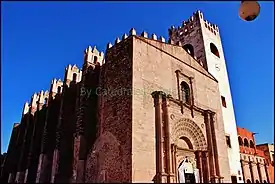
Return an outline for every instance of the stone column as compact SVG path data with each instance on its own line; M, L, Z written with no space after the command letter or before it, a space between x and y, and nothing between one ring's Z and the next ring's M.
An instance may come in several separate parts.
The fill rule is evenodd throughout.
M203 176L203 165L202 160L203 162L202 156L202 152L200 151L196 151L195 154L196 154L197 166L199 170L200 179L200 183L202 183L204 181Z
M204 114L204 119L206 127L207 140L208 148L208 153L209 159L208 157L208 162L210 173L210 175L209 176L212 181L210 182L214 182L215 178L215 172L216 174L215 167L214 156L213 141L212 137L213 137L211 129L211 117L209 111L205 111Z
M255 164L257 165L257 169L259 177L259 180L261 184L263 182L260 168L260 163Z
M249 166L250 172L252 183L255 183L253 171L252 167L252 163L253 162L249 161Z
M162 177L164 173L163 162L163 147L162 140L163 136L162 127L162 114L161 110L162 106L162 97L164 93L160 91L156 91L152 93L152 97L154 98L155 116L155 128L156 146L156 175L154 181L156 183L161 183L163 182L163 178Z
M267 180L267 183L270 183L268 170L266 161L265 160L264 166Z
M254 180L255 183L257 179L259 182L259 176L258 172L257 165L254 161L252 164L252 169Z
M267 181L266 175L264 167L264 164L259 163L259 172L261 176L261 182L263 183L264 180Z
M219 182L219 180L217 180L216 179L219 179L221 177L220 174L219 165L218 156L217 145L215 129L215 113L211 112L209 112L210 114L210 124L212 137L213 157L215 168L215 180L217 181L215 182Z
M246 179L244 171L244 163L243 162L245 161L241 160L240 163L241 163L241 167L243 175L243 180L245 183Z
M177 172L176 159L176 147L173 143L171 146L171 165L172 163L171 167L172 171L171 178L171 183L176 183Z
M165 142L164 140L165 154L166 164L167 182L170 183L171 183L171 176L172 172L171 169L172 165L171 160L171 152L170 135L170 130L169 117L169 113L168 109L169 105L168 99L165 94L165 96L163 96L163 100L162 107L163 111L164 125L164 134Z
M202 152L203 164L203 183L208 183L210 182L209 178L210 176L209 161L208 151L204 151Z

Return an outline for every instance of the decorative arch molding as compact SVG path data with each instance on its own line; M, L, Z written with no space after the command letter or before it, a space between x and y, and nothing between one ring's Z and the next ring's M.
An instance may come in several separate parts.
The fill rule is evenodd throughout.
M207 150L207 143L202 131L201 130L197 124L193 121L189 119L185 118L183 118L176 122L172 128L171 135L171 143L178 145L178 140L183 136L189 138L193 146L194 150L203 150L203 151Z

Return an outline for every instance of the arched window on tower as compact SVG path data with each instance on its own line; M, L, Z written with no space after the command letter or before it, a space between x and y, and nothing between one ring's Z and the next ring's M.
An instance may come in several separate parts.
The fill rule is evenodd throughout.
M183 46L184 50L189 53L193 58L194 56L194 49L192 45L191 44L187 44Z
M254 148L254 143L251 139L249 143L250 144L250 148Z
M243 146L243 141L241 137L239 135L238 139L239 145L242 146Z
M216 46L212 43L210 43L210 48L211 52L219 58L220 58L219 52Z
M249 147L249 144L247 139L245 137L244 140L244 145L245 147Z
M186 82L182 82L181 84L182 98L183 103L190 104L191 101L190 96L190 89L187 83Z

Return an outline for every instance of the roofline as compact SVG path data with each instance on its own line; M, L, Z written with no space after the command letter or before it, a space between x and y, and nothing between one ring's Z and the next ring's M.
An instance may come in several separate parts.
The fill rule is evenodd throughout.
M207 75L201 71L185 62L169 53L166 52L162 50L162 51L168 55L169 55L175 59L181 62L195 70L209 78L214 81L218 83L218 80L208 71L204 68L202 66L202 69L206 71L210 76ZM181 46L171 44L164 42L158 41L160 40L155 40L143 37L135 35L132 37L134 37L152 46L153 47L158 48L156 49L160 50L159 48L145 41L147 39L147 40L151 40L159 42L163 44L167 44L168 45L180 47ZM189 57L191 57L195 62L196 60L189 55Z

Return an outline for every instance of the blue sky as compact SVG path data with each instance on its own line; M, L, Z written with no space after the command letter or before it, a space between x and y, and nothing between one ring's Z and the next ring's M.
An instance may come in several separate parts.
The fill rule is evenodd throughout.
M1 17L1 59L2 63L1 84L2 93L1 100L1 144L2 152L6 152L13 124L20 121L23 105L29 99L33 93L49 89L51 79L55 77L63 79L64 69L68 64L76 64L81 68L83 60L83 51L89 45L96 45L99 50L104 52L108 42L114 43L115 37L120 37L134 27L139 35L144 30L150 34L154 33L160 36L168 37L168 28L172 25L180 26L183 20L187 19L198 9L202 11L207 20L218 25L221 33L233 99L237 124L241 127L245 127L252 131L259 133L256 137L257 143L274 142L274 17L273 2L260 2L261 12L258 18L253 22L245 22L240 20L238 16L239 2L133 2L33 2L2 2Z

